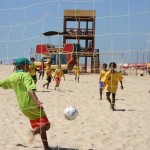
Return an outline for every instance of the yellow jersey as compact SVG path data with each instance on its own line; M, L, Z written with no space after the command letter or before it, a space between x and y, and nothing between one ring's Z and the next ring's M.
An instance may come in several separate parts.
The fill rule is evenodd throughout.
M104 69L100 71L99 76L100 81L104 82L105 76L108 71L106 68L104 71Z
M29 72L30 76L35 76L36 74L36 66L33 62L30 66L29 64Z
M73 67L73 72L75 76L80 75L80 67L76 65Z
M51 76L52 76L52 71L50 66L47 66L46 69L46 74L47 78Z
M65 77L63 71L59 69L56 69L54 75L54 77L61 78L61 77Z
M118 86L118 81L122 81L123 77L122 74L116 71L112 74L110 71L108 71L105 76L104 83L105 81L105 88L106 92L116 93Z

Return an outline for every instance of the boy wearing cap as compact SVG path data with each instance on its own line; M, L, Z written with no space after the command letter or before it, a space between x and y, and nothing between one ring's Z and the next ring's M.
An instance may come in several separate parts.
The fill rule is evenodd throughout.
M14 73L4 80L0 80L0 87L4 88L5 89L13 89L16 95L19 107L23 114L28 118L29 118L31 125L33 129L31 132L32 136L32 139L30 140L33 140L34 136L38 134L40 134L45 150L49 150L49 146L48 145L46 131L49 130L50 126L50 122L49 122L47 117L44 111L44 109L42 105L42 102L39 101L34 91L36 90L36 87L34 82L29 73L28 74L30 62L29 61L27 58L19 58L17 59L16 60L16 72Z

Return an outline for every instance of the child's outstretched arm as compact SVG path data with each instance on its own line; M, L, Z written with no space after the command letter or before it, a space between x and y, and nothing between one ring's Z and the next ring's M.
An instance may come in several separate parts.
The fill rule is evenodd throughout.
M44 109L42 105L43 103L39 101L34 91L32 89L31 91L30 89L29 94L34 102L37 106L38 107L42 109Z
M4 80L0 80L0 87L2 87L4 89L8 89L12 88L10 82L6 79Z

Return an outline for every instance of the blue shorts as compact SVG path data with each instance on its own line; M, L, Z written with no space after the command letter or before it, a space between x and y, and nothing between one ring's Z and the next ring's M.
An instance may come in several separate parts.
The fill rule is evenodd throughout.
M100 81L99 86L100 84L100 88L103 88L104 86L104 82Z

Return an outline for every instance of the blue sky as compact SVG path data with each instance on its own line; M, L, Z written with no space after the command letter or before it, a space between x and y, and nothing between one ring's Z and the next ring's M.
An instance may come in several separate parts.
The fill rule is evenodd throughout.
M76 9L85 10L96 10L96 36L95 47L101 51L99 52L118 52L123 53L123 59L121 55L115 55L101 54L100 59L101 62L107 62L114 61L124 63L128 62L131 63L142 62L146 62L150 60L150 0L81 0L25 0L1 0L0 3L0 54L0 60L3 60L5 62L10 62L13 58L20 57L29 57L31 49L35 49L36 45L40 43L48 43L48 38L40 35L41 33L52 30L63 31L63 18L64 10L67 9L78 10ZM51 38L51 43L57 44L61 41L62 45L62 37Z

